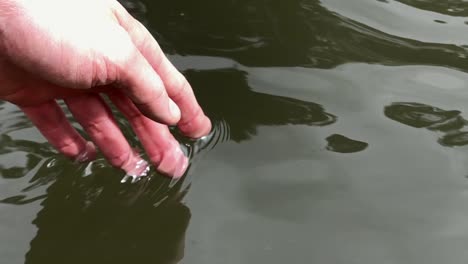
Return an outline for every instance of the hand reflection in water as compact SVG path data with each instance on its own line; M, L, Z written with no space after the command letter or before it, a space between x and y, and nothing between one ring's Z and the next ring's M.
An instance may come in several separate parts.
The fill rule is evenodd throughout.
M183 258L185 233L190 217L190 210L181 201L186 192L180 181L170 188L170 180L162 177L153 177L149 182L146 178L135 184L121 184L108 175L116 172L102 164L94 163L92 175L83 178L84 168L73 175L59 175L56 180L47 190L47 198L42 202L43 208L33 222L38 228L37 236L30 243L31 247L26 256L26 264L46 263L50 264L59 263L101 264L110 263L137 263L141 264L150 263L162 264L177 263ZM65 167L62 171L71 171L72 165L64 166L65 162L59 166Z

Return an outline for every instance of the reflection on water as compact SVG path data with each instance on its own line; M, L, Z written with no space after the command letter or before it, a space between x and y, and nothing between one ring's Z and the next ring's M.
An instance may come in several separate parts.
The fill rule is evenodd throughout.
M331 151L335 152L344 153L349 153L358 152L363 150L368 147L368 143L351 139L344 136L342 135L334 134L326 138L328 144L326 148Z
M237 142L248 139L255 135L257 126L301 125L316 126L322 126L329 125L336 122L336 116L329 113L319 104L286 97L276 96L255 92L251 90L247 83L245 73L237 70L219 70L217 71L187 72L187 76L192 85L197 88L197 98L204 107L205 112L214 120L223 120L229 127L229 138Z
M429 130L441 132L442 136L438 140L439 143L445 146L462 146L468 144L468 132L462 130L468 123L468 121L463 118L460 111L454 110L449 111L428 105L419 103L402 102L400 103L392 103L390 106L386 106L384 112L387 117L391 119L412 127L429 129Z

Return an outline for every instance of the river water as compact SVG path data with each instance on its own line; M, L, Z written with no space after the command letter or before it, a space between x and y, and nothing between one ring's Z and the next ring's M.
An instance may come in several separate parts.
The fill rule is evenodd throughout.
M133 1L122 3L150 29L177 67L188 77L201 104L214 123L214 134L210 143L190 145L195 152L189 174L181 181L172 181L153 172L150 178L134 184L121 184L122 173L100 159L89 164L77 165L56 154L16 107L7 103L0 103L0 263L53 263L154 263L225 264L254 263L417 264L464 263L468 258L468 121L468 2L464 0L286 0L279 0ZM137 141L125 120L117 117L128 138L137 147Z

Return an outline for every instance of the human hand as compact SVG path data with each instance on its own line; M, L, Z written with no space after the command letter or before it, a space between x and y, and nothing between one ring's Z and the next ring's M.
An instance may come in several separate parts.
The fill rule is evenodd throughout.
M127 142L117 125L108 106L99 94L106 94L110 100L127 118L150 158L160 172L177 177L182 175L187 168L188 162L179 145L169 131L167 125L176 125L188 137L197 138L208 134L211 129L211 123L198 104L189 84L181 73L171 64L147 29L135 19L116 0L0 0L0 98L18 105L53 146L66 156L84 161L95 157L95 146L82 138L69 122L55 100L63 98L70 111L111 164L131 174L139 174L135 170L140 159Z

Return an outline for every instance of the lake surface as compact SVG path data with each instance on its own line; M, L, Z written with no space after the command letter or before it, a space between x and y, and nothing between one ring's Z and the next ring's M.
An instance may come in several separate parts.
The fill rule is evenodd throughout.
M89 164L77 165L56 154L16 107L7 103L0 103L0 264L97 263L278 264L326 263L343 264L446 264L465 263L468 258L468 2L464 0L305 0L157 1L124 1L124 5L152 31L173 62L190 80L201 104L214 123L214 133L211 142L191 144L189 149L194 151L192 166L184 180L175 182L156 174L135 184L120 184L123 174L100 159ZM118 117L131 144L139 145L125 121Z

